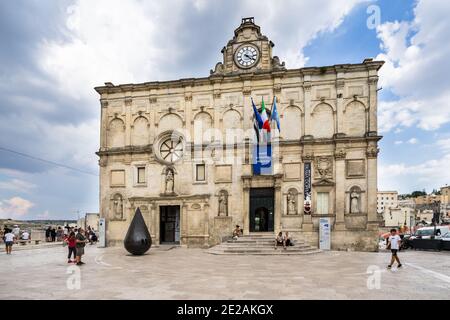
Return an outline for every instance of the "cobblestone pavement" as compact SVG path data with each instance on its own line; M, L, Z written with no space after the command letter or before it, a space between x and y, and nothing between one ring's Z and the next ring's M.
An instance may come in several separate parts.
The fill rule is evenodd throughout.
M86 264L80 268L67 264L66 255L67 248L62 247L17 251L10 256L0 252L0 287L12 290L0 290L0 299L392 299L450 299L450 252L401 251L399 256L405 266L401 269L386 270L386 265L390 257L388 252L372 253L350 252L327 252L306 256L217 256L206 254L202 249L168 248L152 248L147 255L139 257L129 256L122 247L101 249L87 245L85 260ZM76 281L78 274L81 281L79 290Z

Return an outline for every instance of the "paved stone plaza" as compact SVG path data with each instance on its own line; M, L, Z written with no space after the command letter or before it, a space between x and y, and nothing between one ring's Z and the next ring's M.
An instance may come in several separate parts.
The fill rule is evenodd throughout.
M387 298L402 299L450 299L450 252L432 252L408 251L399 253L404 265L403 269L385 270L390 253L328 252L304 256L218 256L207 254L203 249L189 249L168 247L151 249L147 255L139 257L129 256L121 247L101 249L88 245L85 259L86 265L81 267L81 290L68 290L67 281L70 276L66 256L66 247L16 251L10 257L0 252L0 287L9 289L0 291L0 299L282 299L383 299ZM367 283L369 266L381 268L380 289L368 290Z

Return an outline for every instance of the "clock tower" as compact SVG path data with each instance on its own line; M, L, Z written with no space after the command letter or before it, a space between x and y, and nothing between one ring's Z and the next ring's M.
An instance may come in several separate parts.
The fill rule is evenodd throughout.
M275 45L267 37L261 34L260 27L254 23L254 17L243 18L240 26L234 32L234 36L221 51L223 55L223 62L217 63L215 69L211 71L211 75L219 75L260 72L276 70L285 70L284 61L282 64L277 56L272 57L272 49Z

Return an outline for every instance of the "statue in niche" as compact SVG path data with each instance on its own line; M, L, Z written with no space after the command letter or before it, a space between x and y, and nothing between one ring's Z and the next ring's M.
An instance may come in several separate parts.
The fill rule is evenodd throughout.
M290 191L287 196L287 214L290 215L294 215L297 213L296 206L296 198L295 194L291 191Z
M123 220L123 201L122 196L118 194L114 198L113 206L114 212L114 219L119 220Z
M352 190L351 194L350 195L350 213L359 213L359 199L360 195L359 194L356 190Z
M167 194L174 193L174 174L172 169L168 169L166 172L165 183L165 193Z
M226 192L221 192L219 196L219 216L228 216L228 197Z

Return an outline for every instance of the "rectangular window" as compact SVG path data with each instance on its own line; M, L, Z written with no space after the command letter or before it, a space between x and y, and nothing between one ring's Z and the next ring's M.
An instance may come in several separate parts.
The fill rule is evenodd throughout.
M138 167L137 170L137 182L138 184L142 184L146 183L146 178L145 174L146 172L145 167Z
M196 181L206 181L206 179L205 164L197 164L196 167Z
M328 206L329 194L330 193L320 192L318 193L317 194L317 213L320 214L329 214Z

